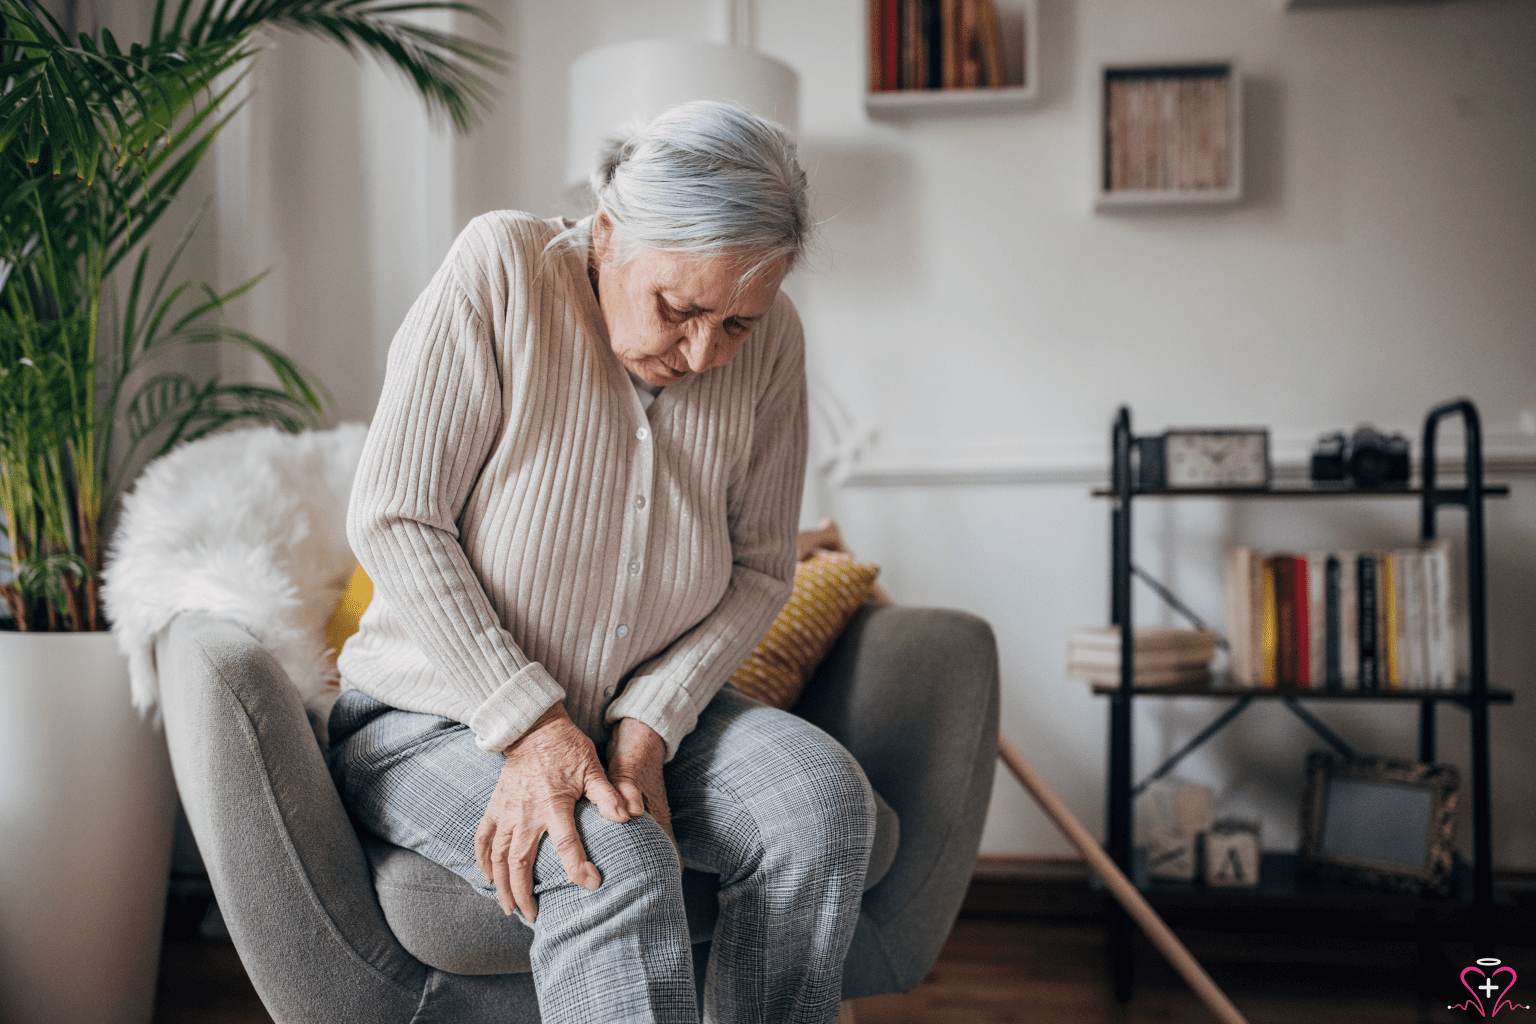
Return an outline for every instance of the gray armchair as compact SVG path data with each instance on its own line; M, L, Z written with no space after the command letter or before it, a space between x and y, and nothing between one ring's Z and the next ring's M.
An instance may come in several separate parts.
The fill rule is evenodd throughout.
M334 788L296 692L272 656L240 627L228 621L184 613L163 632L155 646L165 726L178 788L231 936L257 991L276 1021L420 1022L489 1019L536 1022L539 1018L522 930L459 877L413 853L355 831ZM997 662L993 635L985 622L964 613L886 605L861 609L794 710L838 738L859 760L874 787L900 816L899 845L881 880L867 891L844 976L844 999L907 989L921 982L945 941L970 879L994 776L998 707ZM694 942L708 942L715 910L713 877L689 871L684 878ZM701 974L706 949L696 948L695 963Z

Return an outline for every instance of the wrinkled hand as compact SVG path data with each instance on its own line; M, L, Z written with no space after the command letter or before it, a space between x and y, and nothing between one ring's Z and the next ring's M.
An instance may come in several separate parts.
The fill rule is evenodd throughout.
M476 859L483 876L496 888L498 902L506 915L516 907L531 924L538 912L533 890L533 869L541 837L548 832L569 879L589 890L598 889L602 877L586 855L574 823L575 803L585 795L611 822L624 823L631 817L620 795L604 773L593 743L569 718L562 704L556 704L506 751L501 775L476 834Z
M622 796L627 809L633 816L649 812L665 832L681 855L672 827L663 774L666 750L664 741L651 727L636 719L626 718L620 720L611 733L607 747L608 777Z

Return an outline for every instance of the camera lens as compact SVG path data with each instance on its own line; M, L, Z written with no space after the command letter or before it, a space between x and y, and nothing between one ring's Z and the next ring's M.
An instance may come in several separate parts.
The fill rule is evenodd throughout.
M1372 488L1395 482L1407 482L1409 475L1407 442L1399 436L1388 436L1368 426L1363 426L1356 429L1350 439L1347 461L1350 475L1357 487Z
M1385 453L1377 449L1367 448L1353 451L1350 460L1350 473L1358 487L1376 487L1386 482L1389 474L1389 461Z

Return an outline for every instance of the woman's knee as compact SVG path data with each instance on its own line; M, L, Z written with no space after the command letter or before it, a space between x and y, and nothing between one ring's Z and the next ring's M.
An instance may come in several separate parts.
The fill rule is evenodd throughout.
M872 790L860 765L836 739L800 719L782 724L775 744L779 756L760 762L749 784L753 790L749 799L758 830L767 846L787 844L827 851L845 849L851 852L867 851L872 844L876 811Z
M633 818L624 823L613 822L604 817L596 806L585 800L577 805L576 825L588 858L597 868L603 879L601 889L610 886L637 889L651 889L661 892L674 889L680 893L681 865L671 840L657 822L648 814Z
M595 891L570 883L551 842L546 838L538 851L538 913L535 946L535 973L558 949L579 948L625 936L665 937L686 948L688 936L681 884L681 867L671 841L650 816L643 816L622 824L609 821L585 800L577 805L576 822L588 858L597 868L602 880Z
M837 740L798 716L762 705L727 687L711 704L668 768L667 786L674 799L673 822L691 857L725 876L754 871L764 857L777 864L797 859L808 851L846 851L852 861L867 853L874 839L875 803L867 780L856 760Z
M799 781L787 790L792 805L786 808L786 824L796 831L815 829L829 846L869 847L873 840L876 810L872 791L864 772L852 755L834 739L818 731L815 738L802 748L798 759Z

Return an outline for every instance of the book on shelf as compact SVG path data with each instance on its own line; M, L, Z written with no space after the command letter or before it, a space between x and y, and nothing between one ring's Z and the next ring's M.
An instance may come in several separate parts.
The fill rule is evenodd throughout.
M1377 558L1372 554L1359 554L1356 559L1357 598L1359 605L1358 630L1359 664L1357 685L1363 690L1375 690L1379 688L1381 679L1378 640L1380 622L1377 577Z
M960 0L940 0L940 16L939 47L941 55L941 69L940 86L945 89L956 89L959 84L959 49L955 37L956 33L954 27L958 24Z
M1407 676L1408 658L1401 641L1406 629L1406 580L1409 567L1406 559L1401 552L1387 552L1382 555L1383 577L1383 606L1386 620L1385 631L1388 674L1388 688L1395 689L1400 687Z
M1452 688L1456 682L1455 662L1456 654L1452 612L1451 573L1449 550L1445 544L1438 544L1424 550L1425 567L1424 571L1426 622L1425 626L1427 667L1431 685L1437 688Z
M899 40L899 0L870 0L870 20L878 23L878 47L871 50L871 64L878 63L878 69L871 67L871 80L879 83L871 87L880 91L893 91L899 88L900 49ZM874 31L872 27L872 44L874 41Z
M1276 682L1277 650L1275 578L1273 560L1261 559L1258 563L1260 597L1257 614L1260 618L1259 630L1260 642L1258 654L1259 659L1254 675L1243 677L1241 681L1248 683L1255 680L1265 686L1274 686Z
M1105 187L1107 191L1219 190L1228 187L1231 107L1230 71L1223 68L1192 67L1184 68L1113 69L1107 72L1105 121L1106 147Z
M1216 635L1208 631L1144 625L1133 627L1133 647L1137 657L1167 653L1184 653L1208 658L1215 653ZM1080 651L1106 651L1118 654L1121 647L1121 630L1116 626L1082 627L1071 630L1068 635L1070 649Z
M1323 555L1323 589L1321 617L1324 641L1322 645L1321 676L1327 688L1342 689L1341 635L1342 631L1342 621L1340 585L1340 561L1336 554ZM1315 663L1314 675L1318 675Z
M1135 672L1135 683L1139 686L1161 687L1208 682L1211 677L1210 664L1154 669L1143 669L1138 662ZM1118 669L1090 668L1069 663L1069 675L1099 686L1118 686L1121 682Z
M926 67L923 51L923 39L921 29L922 16L921 12L922 0L901 0L902 10L902 87L909 89L920 89L926 87L925 75Z
M867 90L871 92L880 91L885 88L884 76L885 56L883 0L867 0L866 43L868 56L867 67Z
M1253 560L1256 554L1253 548L1234 549L1226 561L1227 618L1235 630L1238 624L1245 624L1245 628L1250 628L1256 617L1254 604L1255 590L1249 583L1254 578ZM1260 648L1251 635L1239 644L1235 639L1229 642L1230 671L1234 678L1251 679L1255 674L1254 660Z
M1164 686L1208 680L1216 648L1216 636L1210 632L1154 626L1139 626L1133 630L1134 658L1133 666L1136 683L1143 686ZM1121 636L1119 627L1077 628L1068 633L1068 674L1098 685L1116 685L1120 682Z
M977 0L961 0L958 25L952 37L956 47L956 53L959 72L959 87L969 89L978 87L979 67L975 57L975 41L977 29Z
M1308 655L1308 679L1312 685L1321 688L1326 686L1327 657L1326 573L1327 553L1309 553L1306 557L1307 588L1306 597L1306 606L1308 614L1308 641L1306 648Z
M869 88L871 92L928 89L959 89L1002 87L1005 83L1000 30L993 0L868 0Z
M1380 552L1263 553L1247 546L1227 552L1226 576L1231 675L1235 683L1246 686L1344 690L1447 689L1455 686L1455 635L1449 547L1444 541L1425 546Z
M1269 559L1273 565L1273 576L1275 591L1276 622L1274 627L1276 650L1275 677L1278 684L1298 685L1296 614L1296 563L1294 557L1289 555L1276 555Z

